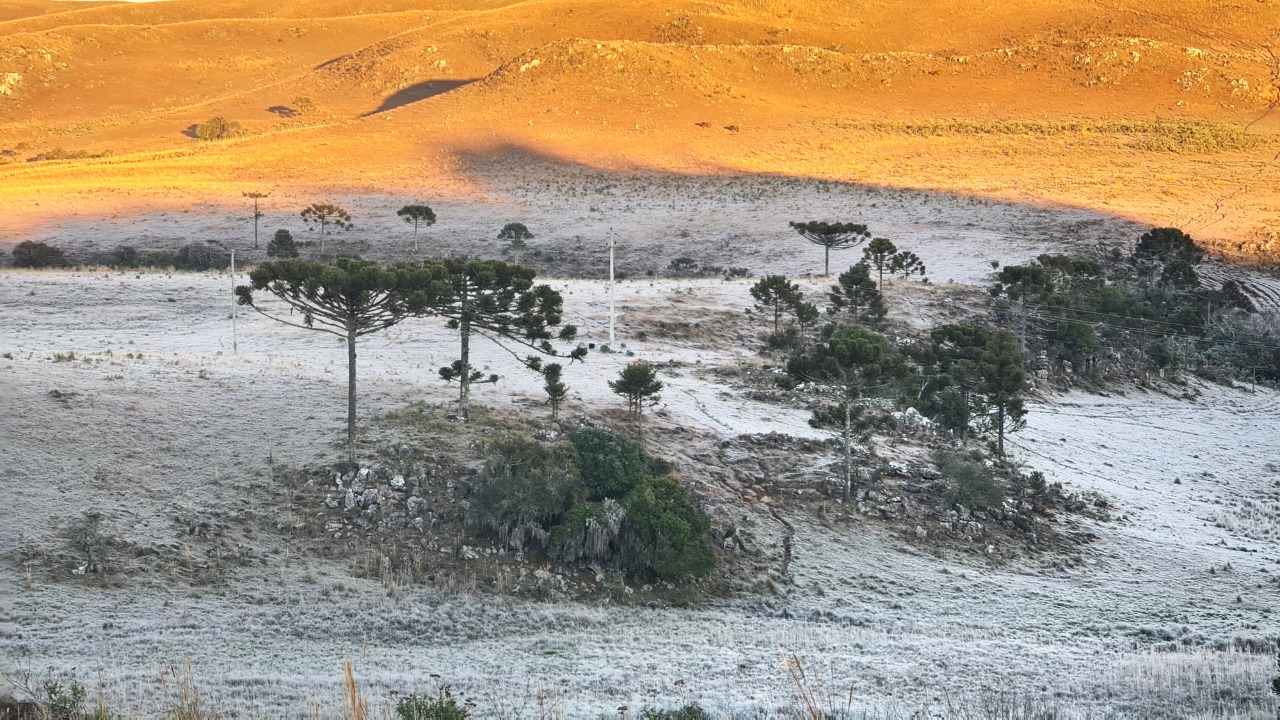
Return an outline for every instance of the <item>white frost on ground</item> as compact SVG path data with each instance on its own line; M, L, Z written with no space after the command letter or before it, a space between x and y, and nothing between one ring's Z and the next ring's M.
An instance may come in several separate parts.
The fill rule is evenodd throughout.
M747 598L703 610L622 609L479 600L419 590L397 603L375 583L349 580L340 565L323 568L318 585L303 584L299 565L275 556L260 570L235 571L230 586L185 591L154 580L107 591L38 582L26 590L20 567L0 561L0 667L75 667L92 680L97 668L122 701L141 697L160 659L190 660L212 703L237 716L295 715L313 699L335 709L343 652L353 653L359 675L378 701L437 672L484 704L492 691L530 699L539 685L560 690L572 717L690 701L743 712L791 703L778 651L796 652L862 705L904 708L986 688L1061 695L1071 705L1137 715L1178 702L1212 709L1222 688L1251 697L1264 717L1272 658L1230 650L1248 640L1276 639L1280 559L1274 516L1252 506L1280 483L1273 441L1280 429L1280 395L1196 385L1198 399L1179 400L1135 390L1107 397L1075 393L1032 407L1027 429L1011 438L1018 457L1074 490L1093 490L1111 499L1115 521L1090 523L1100 539L1083 549L1084 564L1068 569L935 556L881 530L831 529L797 516L793 591L781 614ZM103 511L108 528L137 543L175 542L170 516L199 506L235 507L235 481L263 468L269 453L279 462L299 464L334 455L345 412L345 354L337 339L241 314L238 354L232 355L228 275L3 272L0 280L0 367L0 490L5 494L0 550L57 543L57 529L89 507ZM686 321L748 306L747 282L636 280L619 286L626 349L667 367L663 421L730 435L773 431L809 434L804 415L756 404L693 374L698 366L729 365L750 358L749 341L722 349L635 340L624 329L638 315ZM439 382L435 370L455 357L457 341L436 323L414 320L366 341L360 351L362 416L420 400L447 403L454 389ZM503 351L477 341L477 364L505 377L476 391L479 403L540 402L539 382ZM605 384L630 357L595 353L565 373L579 407L617 405ZM556 281L566 296L566 320L583 326L585 340L603 341L606 288L596 281ZM340 580L358 591L325 598L317 590ZM69 351L77 360L54 363L52 355Z

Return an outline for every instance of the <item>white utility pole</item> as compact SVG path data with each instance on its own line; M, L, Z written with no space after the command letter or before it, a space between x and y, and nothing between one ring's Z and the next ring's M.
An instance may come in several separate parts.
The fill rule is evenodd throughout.
M238 354L238 311L235 293L235 251L234 247L230 252L231 285L232 293L231 298L233 326L233 354Z
M615 242L612 228L610 228L608 245L609 255L609 322L608 326L609 342L611 348L615 341L615 284L614 261Z

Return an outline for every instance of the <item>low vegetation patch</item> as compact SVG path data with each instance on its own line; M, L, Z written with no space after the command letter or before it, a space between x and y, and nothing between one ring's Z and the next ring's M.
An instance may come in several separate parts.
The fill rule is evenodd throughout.
M61 249L41 242L33 241L25 241L16 245L12 251L14 267L33 268L61 267L67 264L65 255Z

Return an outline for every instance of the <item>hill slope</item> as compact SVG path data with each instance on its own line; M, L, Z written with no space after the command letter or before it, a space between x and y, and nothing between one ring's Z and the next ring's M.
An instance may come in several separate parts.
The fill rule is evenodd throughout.
M252 186L430 189L452 186L461 192L492 179L469 174L459 159L513 148L598 167L704 173L767 172L1086 206L1152 223L1184 225L1225 255L1279 259L1277 185L1280 7L1270 1L1210 10L1179 3L1058 1L990 4L890 1L845 3L750 0L717 3L572 0L473 3L328 0L256 3L177 1L151 4L104 4L70 10L58 3L24 2L0 14L0 151L4 210L31 224L49 219L29 199L66 194L103 209L187 202L195 193L219 203ZM221 115L244 125L243 137L209 144L189 137L194 124Z

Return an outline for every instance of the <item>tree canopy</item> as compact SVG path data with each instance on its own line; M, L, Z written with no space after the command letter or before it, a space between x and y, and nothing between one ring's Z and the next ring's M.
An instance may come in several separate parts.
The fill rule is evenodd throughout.
M784 311L792 313L801 324L810 324L818 318L818 308L804 300L804 296L799 285L791 282L783 275L770 275L761 279L750 288L750 295L758 302L758 307L772 313L774 334L778 334L780 318Z
M844 499L849 503L853 491L852 468L852 447L855 442L865 442L875 421L859 401L880 384L886 384L905 376L909 371L906 361L887 338L861 326L847 325L837 329L827 342L795 355L789 361L786 367L791 387L798 383L808 383L812 390L826 398L827 402L815 410L810 420L810 426L830 430L842 439L844 451Z
M617 380L607 381L611 391L625 398L628 403L628 410L633 419L642 420L644 406L654 406L660 399L660 393L664 386L656 377L656 368L650 363L638 360L626 365L620 372Z
M459 418L466 419L469 414L469 391L474 378L470 362L470 340L473 333L486 337L505 349L509 341L546 355L559 355L551 340L571 341L576 337L577 327L562 324L563 300L560 294L547 285L534 285L535 269L493 260L468 260L449 258L425 266L436 268L434 291L423 314L444 318L449 328L459 330L461 343L461 358L452 365L441 368L441 376L447 380L459 379ZM584 359L586 349L578 347L566 354L572 360ZM542 370L526 358L525 362L533 369Z
M997 450L1001 457L1005 455L1004 444L1005 433L1019 430L1025 423L1026 412L1023 395L1026 378L1023 355L1013 334L1006 330L969 325L947 325L935 329L931 334L940 369L949 374L959 387L973 398L971 414L974 428L979 431L994 431L997 437Z
M878 288L883 291L884 270L892 268L894 257L898 250L894 243L887 238L876 237L863 250L863 261L877 269L879 276Z
M348 460L355 463L356 382L356 342L359 337L381 331L425 310L431 303L431 294L438 282L436 268L401 264L388 268L372 261L341 259L334 264L288 259L265 262L249 274L249 283L235 288L237 302L285 325L334 334L345 339L348 352L348 397L347 440ZM263 290L301 313L299 320L280 314L258 302L253 294Z
M424 204L412 204L403 206L396 214L403 219L405 223L412 225L414 229L414 252L418 251L418 231L420 226L426 227L432 225L436 222L436 214L430 207Z
M828 296L831 303L830 312L835 315L847 310L855 323L867 320L874 322L883 319L887 312L883 297L875 282L870 276L870 267L864 262L859 262L838 276L838 284L834 285Z
M824 248L824 276L829 276L829 254L832 249L841 249L854 247L867 239L871 235L865 224L816 221L791 222L790 226L805 239Z

